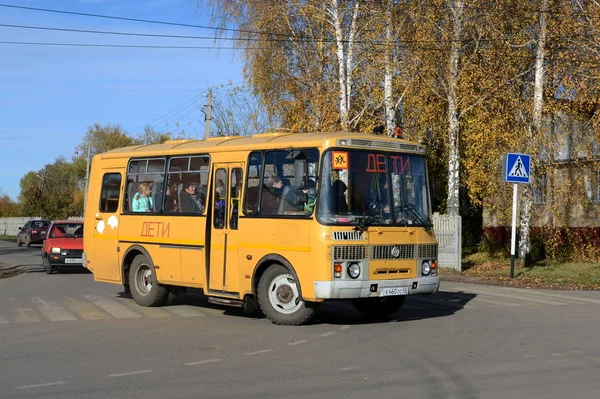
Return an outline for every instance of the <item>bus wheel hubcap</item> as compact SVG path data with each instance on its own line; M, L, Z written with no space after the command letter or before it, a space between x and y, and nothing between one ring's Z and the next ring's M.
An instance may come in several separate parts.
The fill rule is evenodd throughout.
M302 302L300 299L296 283L290 274L277 276L272 282L269 291L269 299L270 303L275 309L281 313L288 314L294 313L296 311L302 306Z
M148 295L153 286L153 282L152 273L150 269L147 265L141 265L139 268L137 273L136 284L139 293L143 295Z

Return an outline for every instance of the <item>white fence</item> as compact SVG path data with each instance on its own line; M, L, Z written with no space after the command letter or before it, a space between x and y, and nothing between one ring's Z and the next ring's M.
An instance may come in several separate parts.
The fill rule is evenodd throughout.
M439 245L438 248L438 263L439 267L448 268L452 268L461 272L462 248L462 220L460 216L442 215L436 212L433 216L434 232Z
M18 227L23 227L27 221L32 220L39 220L43 218L39 217L6 217L4 218L0 218L0 235L9 236L16 236L19 231Z
M0 235L9 236L16 236L19 232L19 227L24 227L25 223L31 220L39 220L44 219L41 217L5 217L0 219ZM74 216L67 218L70 220L77 219L81 220L84 218L80 216Z

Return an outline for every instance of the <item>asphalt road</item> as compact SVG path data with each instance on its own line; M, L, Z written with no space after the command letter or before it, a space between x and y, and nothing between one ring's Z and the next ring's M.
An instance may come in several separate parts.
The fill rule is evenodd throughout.
M323 307L313 325L298 327L275 326L265 319L244 317L239 310L210 306L197 291L182 295L174 306L144 309L122 294L121 286L96 283L88 272L46 275L39 266L39 247L16 249L16 245L0 243L0 261L22 262L30 272L0 280L0 398L296 398L540 398L597 397L600 386L600 320L600 292L540 291L450 283L443 283L440 293L425 297L409 297L404 308L387 322L369 323L343 301Z

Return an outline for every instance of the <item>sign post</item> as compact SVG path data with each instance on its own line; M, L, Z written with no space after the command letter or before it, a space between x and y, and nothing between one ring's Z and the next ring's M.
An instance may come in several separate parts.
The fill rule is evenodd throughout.
M530 160L530 155L513 153L507 153L503 159L503 173L504 181L508 183L513 183L513 200L511 236L511 254L510 279L514 278L514 266L516 242L516 223L517 213L518 191L518 184L529 184L531 175L530 170L531 163Z

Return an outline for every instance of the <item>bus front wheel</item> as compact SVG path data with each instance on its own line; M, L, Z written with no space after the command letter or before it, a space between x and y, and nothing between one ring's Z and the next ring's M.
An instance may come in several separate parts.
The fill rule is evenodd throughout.
M280 265L273 265L266 270L259 280L258 289L258 300L260 307L263 312L274 324L283 325L299 325L306 324L313 316L315 310L313 306L303 301L300 297L298 285L293 276L286 268Z
M404 303L406 296L397 296L366 298L358 298L351 301L353 305L359 312L368 317L376 319L383 319L387 318L398 311Z
M129 283L132 295L136 303L142 306L149 307L161 306L166 303L169 292L167 288L158 283L155 270L152 264L145 255L139 254L134 258L130 267Z

